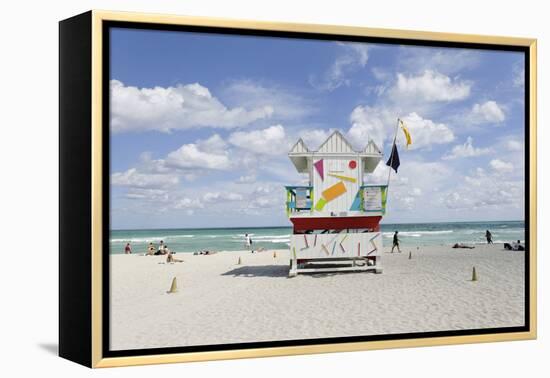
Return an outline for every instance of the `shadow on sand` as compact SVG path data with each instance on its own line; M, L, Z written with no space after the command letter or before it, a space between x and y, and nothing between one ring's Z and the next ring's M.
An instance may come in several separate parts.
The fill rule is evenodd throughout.
M289 267L284 265L265 265L261 266L244 266L233 269L222 274L223 276L244 277L288 277L289 273ZM321 278L339 275L363 274L368 272L350 271L342 271L338 272L317 272L301 273L301 275L317 278ZM326 265L318 264L314 266L318 268L323 267L344 267L350 265L336 265L338 264Z
M374 273L374 271L331 271L321 272L301 273L302 275L306 275L313 278L322 278L335 276L352 275L356 275L370 273ZM332 268L345 267L349 267L349 264L317 264L310 266L317 268L326 268L328 269Z
M244 266L233 269L222 274L222 275L226 276L243 277L288 277L288 273L289 269L288 266L280 265L265 265L261 266Z

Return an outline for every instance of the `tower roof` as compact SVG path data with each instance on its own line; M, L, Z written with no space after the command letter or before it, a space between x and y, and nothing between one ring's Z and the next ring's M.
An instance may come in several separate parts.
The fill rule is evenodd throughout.
M291 149L289 153L305 153L309 152L309 150L303 141L302 138L300 138Z
M322 153L356 153L351 145L340 132L336 130L324 141L317 151L317 152Z
M363 151L356 151L343 135L340 131L336 130L324 141L316 151L310 151L301 138L295 144L288 153L289 157L295 166L298 172L303 173L307 173L312 165L307 163L314 158L319 158L333 156L351 157L363 160L363 165L365 172L372 172L382 157L382 153L374 141L369 140Z

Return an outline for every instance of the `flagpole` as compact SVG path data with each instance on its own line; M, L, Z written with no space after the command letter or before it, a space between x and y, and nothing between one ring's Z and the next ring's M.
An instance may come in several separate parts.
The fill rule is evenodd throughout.
M390 163L389 168L387 183L386 196L387 198L389 191L389 187L391 175L392 166L394 157L393 152L393 146L394 146L396 142L397 132L398 134L399 123L400 119L398 117L395 129L395 133L393 141L392 148Z

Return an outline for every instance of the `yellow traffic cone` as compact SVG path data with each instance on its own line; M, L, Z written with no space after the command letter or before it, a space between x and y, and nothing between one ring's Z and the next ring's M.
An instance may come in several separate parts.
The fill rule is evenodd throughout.
M170 289L167 293L177 293L177 281L175 276L172 281Z
M240 255L238 259L237 265L241 265L242 263Z
M477 281L477 278L476 269L477 268L473 267L472 274L472 281Z

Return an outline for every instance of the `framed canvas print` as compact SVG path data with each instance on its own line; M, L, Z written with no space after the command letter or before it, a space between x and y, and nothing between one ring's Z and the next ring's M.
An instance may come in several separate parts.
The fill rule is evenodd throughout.
M60 22L60 356L87 366L98 367L526 339L536 338L536 41L532 39L465 35L335 26L277 23L92 11Z

